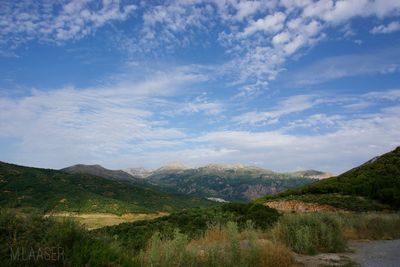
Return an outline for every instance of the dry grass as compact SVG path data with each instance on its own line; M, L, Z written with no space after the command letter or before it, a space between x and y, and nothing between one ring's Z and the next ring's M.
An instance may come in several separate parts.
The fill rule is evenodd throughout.
M115 225L126 222L131 222L141 220L148 220L168 215L168 213L162 213L164 212L156 213L129 213L119 216L115 214L107 213L81 213L65 212L60 213L53 213L45 215L45 217L53 217L57 219L71 218L79 223L89 230L91 230L107 226Z
M352 213L354 214L345 214L337 215L340 222L342 235L347 239L354 240L362 240L366 239L371 240L376 240L395 239L400 238L400 214L392 213L374 213L358 214Z
M201 267L212 266L220 267L229 266L250 266L255 267L260 266L283 267L294 266L294 260L290 251L283 245L274 243L269 240L263 238L264 234L251 228L249 228L242 232L238 232L236 223L229 223L225 226L213 226L199 239L189 241L186 236L177 232L172 240L162 240L159 235L153 236L147 248L140 256L140 261L143 266L197 266Z

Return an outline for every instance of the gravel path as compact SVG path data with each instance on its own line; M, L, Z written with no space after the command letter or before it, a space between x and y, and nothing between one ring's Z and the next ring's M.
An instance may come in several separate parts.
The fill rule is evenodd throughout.
M400 240L381 240L379 241L368 241L364 242L360 241L354 241L350 242L350 248L354 250L354 253L348 255L354 262L358 263L362 267L400 267Z

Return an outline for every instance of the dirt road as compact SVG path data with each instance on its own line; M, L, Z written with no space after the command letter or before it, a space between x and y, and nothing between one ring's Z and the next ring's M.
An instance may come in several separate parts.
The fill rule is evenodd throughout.
M354 250L354 253L348 255L353 261L357 263L362 267L400 267L400 240L381 240L379 241L368 241L364 242L360 241L354 241L349 244L351 249Z

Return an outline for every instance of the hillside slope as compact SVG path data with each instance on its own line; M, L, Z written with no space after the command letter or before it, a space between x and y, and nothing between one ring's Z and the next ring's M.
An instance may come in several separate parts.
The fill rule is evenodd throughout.
M95 175L100 177L118 180L137 181L138 179L124 171L120 170L110 170L103 167L99 165L90 165L79 164L64 168L60 170L65 172L72 173L83 173Z
M106 212L118 214L130 212L144 212L171 211L199 206L208 206L214 203L205 200L187 196L160 192L150 187L137 185L124 181L115 181L88 174L79 173L75 174L70 174L61 171L26 167L0 162L0 207L24 208L31 207L45 212L54 211L97 212Z
M329 178L297 189L292 189L273 196L267 196L257 201L264 201L280 199L296 199L311 202L315 202L327 204L343 208L366 210L371 209L378 209L388 207L400 209L400 146L396 149L383 155L373 159L336 177Z
M249 201L267 194L271 194L317 181L319 176L317 175L327 176L326 173L315 171L309 171L293 173L278 173L268 170L256 167L239 165L223 165L214 164L192 169L171 169L161 168L155 171L150 175L146 179L159 186L164 188L168 188L172 191L188 194L201 197L208 197L221 198L230 201Z

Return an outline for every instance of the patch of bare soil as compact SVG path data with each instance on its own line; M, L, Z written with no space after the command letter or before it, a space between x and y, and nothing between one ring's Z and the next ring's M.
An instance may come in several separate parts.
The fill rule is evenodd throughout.
M294 200L283 200L281 201L268 201L263 204L267 206L278 210L285 211L307 212L324 212L328 211L332 212L339 211L345 211L329 205L320 204L314 203L310 203Z
M335 254L337 253L320 253L322 254L312 255L305 255L295 254L295 258L297 266L312 267L342 266L340 267L348 266L346 267L355 266L359 266L355 263L354 263L348 255L341 253Z

